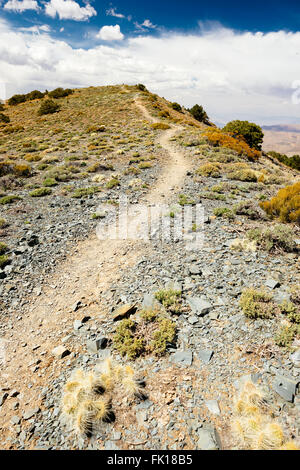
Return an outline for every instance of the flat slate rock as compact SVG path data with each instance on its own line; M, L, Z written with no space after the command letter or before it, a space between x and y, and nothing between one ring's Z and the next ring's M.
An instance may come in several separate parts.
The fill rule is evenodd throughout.
M126 304L117 308L113 313L113 321L118 321L127 318L132 315L136 312L137 308L135 305L130 304Z
M265 283L265 285L271 289L274 289L280 287L280 282L276 281L278 280L271 279L267 279Z
M27 420L31 418L37 414L38 412L39 414L40 408L37 407L37 408L30 409L25 412L24 411L23 418L25 420Z
M273 381L273 389L286 401L293 403L295 394L296 394L297 387L300 382L300 377L295 379L291 379L283 376L281 375L276 375L275 379Z
M201 275L202 273L201 269L198 265L192 264L189 267L189 273L192 275Z
M176 364L178 364L184 366L190 366L192 363L193 359L193 355L192 351L188 350L184 351L180 351L176 352L172 357L171 355L170 361Z
M69 355L70 353L70 351L68 349L61 345L62 346L58 346L52 350L52 355L54 355L56 357L61 359Z
M202 298L198 297L187 297L187 301L192 310L193 313L199 316L203 316L209 313L210 311L213 307L208 301Z
M75 330L79 330L83 325L81 321L82 320L75 320L73 324L74 331Z
M198 430L197 435L198 433L199 438L197 444L197 449L200 450L219 450L220 448L219 444L217 441L216 433L214 429L211 429L213 430L203 428L203 429Z
M97 353L99 350L104 349L106 348L107 342L107 338L103 337L92 340L88 340L86 343L86 345L88 352L93 353Z
M200 350L198 353L198 358L203 362L206 364L208 364L210 361L214 353L214 351L212 350Z
M220 409L217 401L215 400L208 400L204 402L206 406L210 412L211 413L215 415L220 415Z
M291 359L293 363L296 368L300 368L300 348L298 349L297 349L294 353L290 355L290 359Z

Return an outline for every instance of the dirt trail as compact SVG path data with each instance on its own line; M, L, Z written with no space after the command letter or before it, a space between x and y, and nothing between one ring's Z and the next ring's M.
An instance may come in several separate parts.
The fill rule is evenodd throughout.
M160 136L158 142L168 153L171 157L166 168L154 187L149 194L145 197L145 201L150 203L155 202L162 202L162 198L166 201L171 192L178 190L183 179L190 167L190 163L186 160L181 152L176 151L170 141L175 134L182 130L182 126L174 125ZM161 122L153 117L137 98L135 101L136 106L141 110L146 119L154 123Z
M106 312L101 309L101 293L106 291L107 287L118 279L120 271L133 264L138 257L147 254L147 246L143 241L121 240L100 241L95 235L74 247L70 256L48 280L48 285L45 281L41 295L29 298L25 311L15 311L14 329L6 335L6 363L0 367L2 388L16 389L21 394L19 398L21 413L40 405L39 396L42 388L47 387L48 381L58 376L64 365L64 360L55 360L51 353L53 348L62 344L62 338L73 331L73 323L75 319L82 318L85 313L100 322ZM143 200L149 204L167 201L172 192L179 188L190 165L181 153L175 150L169 140L182 128L174 125L159 137L159 143L168 153L169 157L158 180ZM10 418L17 411L12 411L9 398L0 409L0 426L3 430L2 437L6 437L6 430L11 427ZM148 121L158 122L137 99L134 103ZM78 313L74 312L72 306L80 300L85 307Z

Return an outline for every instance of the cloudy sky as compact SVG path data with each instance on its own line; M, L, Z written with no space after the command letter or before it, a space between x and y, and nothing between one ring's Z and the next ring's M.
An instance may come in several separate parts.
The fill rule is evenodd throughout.
M106 1L80 0L0 0L0 99L18 92L27 92L33 89L50 89L58 86L71 87L125 83L131 84L143 83L152 91L172 100L188 106L198 103L203 104L211 118L217 122L225 122L234 118L253 120L261 124L284 123L300 123L300 0L255 0L242 2L217 0L210 2L199 0L164 0L147 2L127 0Z

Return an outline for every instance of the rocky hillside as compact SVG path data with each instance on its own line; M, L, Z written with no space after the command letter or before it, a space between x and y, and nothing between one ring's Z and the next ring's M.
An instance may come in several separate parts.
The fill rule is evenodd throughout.
M229 147L213 145L208 132L209 127L193 119L188 112L139 87L121 86L79 89L68 96L54 100L61 108L53 114L38 115L41 100L37 99L13 106L5 105L4 113L11 121L0 126L0 206L1 376L0 417L1 449L212 449L279 448L292 441L291 447L300 445L299 420L300 403L299 264L300 227L293 223L278 223L262 209L260 203L271 199L282 188L299 182L299 173L266 156L257 159ZM176 227L184 207L204 209L202 224L194 217L186 230L163 237L157 218L148 240L133 238L100 240L95 233L99 223L111 226L122 195L132 204L142 203L149 207L164 203L162 219L167 226ZM193 249L190 244L202 236L203 244Z

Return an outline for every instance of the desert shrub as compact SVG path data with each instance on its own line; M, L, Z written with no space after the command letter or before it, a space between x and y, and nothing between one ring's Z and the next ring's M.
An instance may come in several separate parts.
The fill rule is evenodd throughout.
M263 183L267 185L275 184L279 185L283 183L286 180L282 177L278 176L274 174L270 174L264 171L258 175L257 181L260 183Z
M129 167L131 168L127 168L124 172L124 175L128 175L132 174L133 175L137 175L141 173L141 172L138 168L134 167Z
M125 319L121 321L116 330L116 332L113 338L113 344L114 346L122 356L126 356L130 359L134 359L138 356L144 352L145 347L143 338L135 336L137 324L133 320L129 319Z
M293 323L300 324L300 305L296 305L296 304L292 302L284 301L280 306L281 313L285 315L290 322Z
M217 193L227 193L233 190L237 190L236 185L232 185L231 183L223 182L219 183L221 184L217 184L210 188L212 192Z
M292 222L296 223L300 226L300 181L291 186L288 186L278 191L277 195L273 197L270 201L261 202L260 207L266 211L266 213L272 217L278 217L283 222Z
M10 259L9 256L5 255L0 255L0 268L2 269L12 261Z
M247 121L234 120L226 124L222 131L229 133L234 137L243 137L245 141L249 146L249 147L257 150L261 150L262 143L263 141L264 135L260 126L254 123L251 123Z
M26 95L24 94L15 94L8 100L8 104L11 106L13 106L17 105L26 101Z
M52 192L50 188L49 188L43 187L45 188L38 188L28 194L32 197L43 197L51 194Z
M56 180L53 178L45 178L44 183L43 181L43 186L48 187L52 187L57 185L58 184Z
M92 166L87 167L86 171L89 173L94 173L98 171L101 167L100 163L97 162L91 165Z
M23 103L27 101L31 101L37 99L42 99L45 95L45 93L43 93L38 90L34 90L26 94L20 94L14 95L8 100L8 104L12 106L19 105L17 104Z
M195 205L195 201L184 194L180 194L179 197L178 201L179 205L183 206L188 205Z
M152 168L152 164L149 162L143 162L139 164L139 169L147 169Z
M48 178L52 178L59 182L63 182L68 181L73 178L72 177L69 170L64 167L60 167L49 170L46 174L47 179ZM38 166L38 169L42 170L43 169L50 168L46 163L42 163L42 164Z
M289 167L297 170L300 171L300 155L294 155L291 157L286 156L288 155L277 153L279 152L271 151L267 153L269 155L274 158L275 158L282 163Z
M247 232L247 237L251 240L255 241L260 248L267 251L272 252L278 250L282 250L288 252L293 252L296 248L295 238L293 230L289 227L285 225L279 224L278 225L267 227L269 228L258 228L252 229Z
M229 219L234 219L234 214L232 210L228 208L224 207L219 207L221 208L215 208L213 212L216 217L221 217Z
M158 312L151 312L147 311L140 314L140 321L136 322L131 319L125 319L121 321L116 330L116 332L113 338L113 344L114 346L122 356L127 356L128 359L134 359L139 356L152 353L158 356L161 356L165 354L168 345L173 343L176 335L176 324Z
M257 182L257 176L255 172L253 170L249 169L238 169L230 172L226 175L229 179L241 181L250 182Z
M295 285L297 286L292 286L290 290L291 290L291 301L296 304L300 304L300 285Z
M214 177L215 178L220 177L220 165L216 164L208 163L201 165L197 171L197 173L201 175L202 176L210 177Z
M293 325L285 325L280 328L275 337L274 340L277 345L288 349L290 348L294 340L297 336L300 336L300 326L295 324L291 324Z
M155 297L163 306L164 307L172 313L180 313L182 309L182 301L181 292L180 290L168 289L161 289L155 293Z
M66 97L73 93L73 90L71 89L64 89L60 87L59 87L50 92L48 92L48 96L56 99Z
M192 147L201 146L201 150L198 150L201 152L201 156L202 154L205 149L203 146L202 140L194 137L189 137L181 144L185 147ZM209 145L208 148L209 149L210 149ZM195 154L198 155L198 154L199 153Z
M45 163L42 163L38 165L37 168L38 170L43 171L47 169L49 169L49 165Z
M22 199L20 196L14 195L8 195L1 198L0 199L0 204L3 205L10 204Z
M41 99L46 95L38 90L34 90L25 95L26 97L26 101L31 101L37 99Z
M113 189L113 188L118 186L120 185L120 181L118 179L114 178L111 179L111 180L107 182L106 187L108 189Z
M43 158L40 155L36 154L28 154L24 156L24 159L29 162L37 162L41 160Z
M215 200L226 201L226 196L223 194L218 194L214 192L210 192L208 191L200 194L200 197L204 199Z
M8 226L9 225L7 221L3 218L0 218L0 229L2 229Z
M1 189L0 191L0 195L4 195L6 194L2 194L1 190L6 191L10 190L23 186L23 181L22 179L16 178L14 174L9 174L5 176L3 176L0 180Z
M43 158L43 162L49 164L56 163L60 161L60 157L56 156L52 156L54 155Z
M137 84L136 86L138 90L143 91L147 91L146 86L142 84Z
M38 115L43 115L52 114L58 112L60 108L60 106L52 100L48 99L44 100L46 101L43 101L38 111Z
M276 308L272 301L272 295L262 291L258 291L252 288L244 290L241 296L240 301L240 306L246 316L253 319L262 318L271 318L276 312Z
M152 126L151 127L156 130L165 130L170 129L170 125L169 125L165 123L154 123L150 125Z
M2 131L3 132L6 134L10 134L25 130L23 129L25 128L21 125L17 124L18 125L9 125L5 127Z
M188 110L190 113L197 121L202 122L206 124L209 124L209 118L206 112L203 107L203 106L197 104L192 107L192 108Z
M0 123L2 123L6 124L10 122L10 120L9 116L6 115L2 113L0 113Z
M92 125L88 127L86 131L89 133L98 132L105 132L106 128L104 125Z
M3 160L5 161L0 161L0 177L3 176L14 173L13 172L14 164L14 162L10 160Z
M176 102L172 102L174 103L170 103L172 104L170 105L172 109L176 110L174 111L182 112L182 108L180 104Z
M254 220L261 219L262 215L259 210L256 204L256 203L251 200L245 200L247 201L242 201L234 206L233 208L233 212L237 215L243 215L248 217L249 219Z
M158 115L160 116L158 117L166 118L170 117L170 113L166 110L161 110L163 111L160 111Z
M13 170L15 175L21 177L27 177L31 176L31 171L32 171L30 166L26 164L17 164L15 165Z
M176 334L176 327L175 323L170 320L171 319L161 317L157 319L157 323L158 323L156 331L154 333L153 338L150 344L150 348L156 356L161 356L165 354L168 344L172 345L174 341Z
M79 188L77 189L73 192L72 197L73 198L83 198L93 195L99 191L99 187L95 186L91 186L93 187Z
M224 132L217 128L212 128L206 130L202 135L207 138L210 144L217 146L224 147L230 149L234 151L239 155L245 155L248 159L253 161L258 160L260 156L260 152L255 149L252 149L243 139L235 138L229 134Z
M8 248L6 244L2 242L0 242L0 255L1 255L5 254L8 250Z

